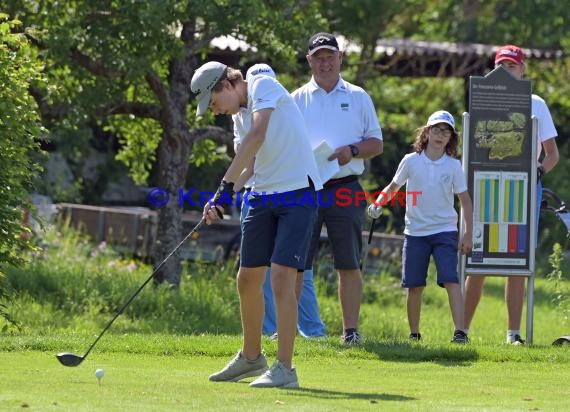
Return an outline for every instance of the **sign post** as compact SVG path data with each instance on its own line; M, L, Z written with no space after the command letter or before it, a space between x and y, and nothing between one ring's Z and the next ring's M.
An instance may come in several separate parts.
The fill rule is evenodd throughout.
M528 278L527 299L527 341L532 345L535 249L536 245L536 209L537 127L531 116L531 82L527 80L518 80L500 66L484 77L471 77L469 87L469 112L463 115L463 149L462 160L470 195L473 201L473 248L471 254L461 261L461 275L463 282L466 276L523 276Z

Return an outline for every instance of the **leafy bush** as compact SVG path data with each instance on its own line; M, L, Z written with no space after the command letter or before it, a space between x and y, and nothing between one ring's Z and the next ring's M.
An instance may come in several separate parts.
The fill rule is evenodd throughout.
M553 289L552 296L552 302L562 313L566 324L570 326L570 290L564 277L563 265L564 257L560 243L555 243L553 247L553 251L549 258L549 263L551 264L552 270L547 277L552 284Z
M2 141L0 156L0 263L18 264L22 262L22 250L30 246L22 220L28 204L28 192L33 174L37 168L32 157L40 150L34 139L39 136L41 129L34 99L28 91L33 83L39 80L40 67L34 51L29 45L27 37L22 33L17 33L20 23L15 20L9 20L7 15L0 12L0 134ZM11 321L7 311L9 296L3 282L0 282L0 318Z

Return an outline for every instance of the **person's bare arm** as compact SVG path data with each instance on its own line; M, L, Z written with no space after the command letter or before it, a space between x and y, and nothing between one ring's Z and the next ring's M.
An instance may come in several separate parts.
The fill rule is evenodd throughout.
M374 138L369 138L353 144L353 145L357 147L359 151L357 158L361 158L363 159L373 157L379 155L383 152L383 140L378 139ZM331 161L337 158L341 166L350 162L353 158L350 147L348 145L337 148L335 151L327 160Z
M385 187L377 197L377 198L372 200L372 203L368 207L367 212L369 217L373 219L378 219L382 214L382 207L387 204L391 199L393 193L398 191L402 187L395 182L393 180L390 184Z
M253 171L255 159L253 159L250 165L249 165L243 170L241 174L238 178L234 185L234 190L235 192L239 192L243 187L246 181L247 182L253 175Z
M457 194L460 202L464 220L464 230L463 234L460 234L460 242L458 246L460 253L465 254L469 253L472 249L472 241L473 219L473 208L471 199L468 190L464 192Z
M252 122L250 130L239 145L239 149L224 176L222 181L232 183L235 185L243 171L254 162L255 156L264 141L267 130L270 117L273 111L272 107L254 112L252 116ZM207 202L204 208L203 217L208 225L218 219L225 209L219 205L215 205L211 202Z
M542 142L543 152L544 150L544 156L541 163L544 168L545 172L549 172L555 167L559 160L559 153L555 137Z

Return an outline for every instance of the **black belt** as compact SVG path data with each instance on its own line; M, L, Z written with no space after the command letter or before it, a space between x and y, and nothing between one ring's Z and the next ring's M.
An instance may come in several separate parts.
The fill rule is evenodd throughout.
M331 179L324 183L323 186L326 189L342 184L353 182L358 180L358 175L351 175L336 179Z

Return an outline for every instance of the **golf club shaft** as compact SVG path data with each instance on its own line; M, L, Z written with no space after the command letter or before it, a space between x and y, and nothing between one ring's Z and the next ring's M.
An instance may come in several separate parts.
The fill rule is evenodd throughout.
M364 269L365 262L366 262L369 249L373 235L373 234L375 227L376 219L372 219L371 225L368 237L368 241L364 248L364 252L361 261L360 270L363 271Z
M173 256L188 238L194 233L199 230L204 222L203 218L184 238L172 251L154 270L152 273L144 282L126 302L126 303L121 306L115 315L105 327L95 340L91 345L83 356L84 360L90 352L104 334L110 327L118 317L134 299L147 284L152 280L154 276L166 262L169 258Z

